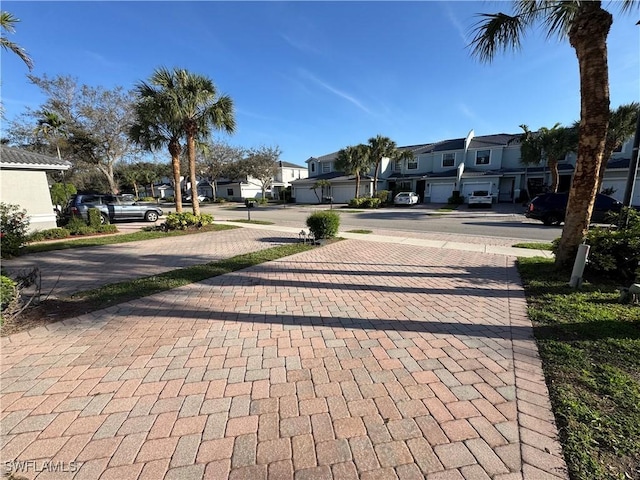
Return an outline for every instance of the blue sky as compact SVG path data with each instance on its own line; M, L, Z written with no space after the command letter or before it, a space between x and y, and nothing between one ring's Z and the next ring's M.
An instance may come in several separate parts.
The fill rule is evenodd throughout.
M579 86L577 60L568 43L546 38L541 30L529 32L519 53L499 54L491 65L473 59L467 46L477 13L508 10L510 2L209 2L27 2L3 1L2 8L22 20L10 39L26 49L35 63L34 75L71 75L84 85L132 88L137 82L147 79L158 66L179 67L210 77L220 90L235 99L237 131L233 136L218 134L217 138L239 146L280 146L285 161L301 164L311 156L319 156L362 142L379 133L390 137L402 146L466 136L472 128L477 135L519 132L523 123L534 129L560 122L566 126L579 118ZM621 15L614 5L614 22L609 38L611 108L640 98L640 27L636 25L638 13ZM45 98L28 82L26 66L14 55L2 51L2 101L8 121L28 107L39 109Z

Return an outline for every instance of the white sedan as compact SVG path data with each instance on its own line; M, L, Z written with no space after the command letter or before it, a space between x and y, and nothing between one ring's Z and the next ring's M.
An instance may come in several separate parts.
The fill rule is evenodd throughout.
M414 192L399 192L394 198L394 205L413 205L419 203L419 196Z

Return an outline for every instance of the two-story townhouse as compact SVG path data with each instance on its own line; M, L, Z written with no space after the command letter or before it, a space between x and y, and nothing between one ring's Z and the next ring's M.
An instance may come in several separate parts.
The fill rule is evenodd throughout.
M273 179L271 186L271 190L272 198L277 200L281 199L282 191L289 187L295 180L303 179L308 177L308 167L302 166L284 161L279 161L277 171Z
M394 161L385 158L380 168L378 189L387 189L393 191L415 191L424 203L446 203L455 190L466 200L473 191L482 190L490 192L496 202L517 202L524 201L544 191L551 185L551 171L546 165L524 165L521 160L520 143L520 133L476 136L472 129L466 137L441 141L436 143L399 147L413 151L414 158ZM355 177L334 171L333 163L338 153L333 153L319 157L312 157L307 160L309 175L307 179L294 182L295 198L298 203L320 203L323 197L331 195L336 203L345 203L355 196ZM624 195L632 148L632 143L630 139L609 161L602 187L614 190L614 197L621 199ZM575 153L571 153L559 162L559 191L567 191L570 187L576 159ZM373 180L371 172L362 179L360 195L372 194ZM640 178L637 179L632 205L640 205ZM320 180L328 180L331 185L321 190L312 188Z

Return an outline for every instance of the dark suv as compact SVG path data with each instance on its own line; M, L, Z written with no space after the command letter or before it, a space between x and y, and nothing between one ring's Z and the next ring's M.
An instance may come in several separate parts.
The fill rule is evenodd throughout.
M545 193L537 196L530 201L525 212L525 217L540 220L546 225L557 225L564 221L568 199L568 193ZM597 194L591 220L592 223L609 223L609 213L620 213L623 204L612 197L602 194Z
M91 208L97 208L101 214L101 223L104 224L119 220L145 220L151 222L155 222L164 213L158 206L139 204L133 200L130 196L124 196L105 194L77 194L72 196L63 213L67 217L78 216L88 221L88 210Z

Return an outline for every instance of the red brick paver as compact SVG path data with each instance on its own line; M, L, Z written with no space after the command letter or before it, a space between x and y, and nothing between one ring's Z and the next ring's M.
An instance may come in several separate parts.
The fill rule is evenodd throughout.
M27 478L296 478L434 478L567 478L523 294L512 259L503 256L394 244L349 240L27 332L2 338L2 382L0 386L2 461L28 460L41 467L46 460L79 468L79 472L27 472Z

